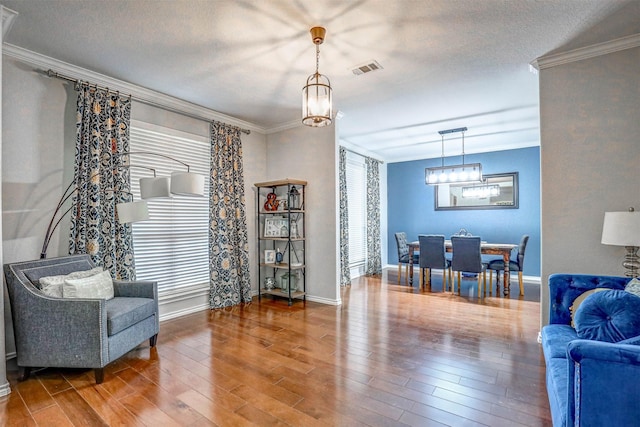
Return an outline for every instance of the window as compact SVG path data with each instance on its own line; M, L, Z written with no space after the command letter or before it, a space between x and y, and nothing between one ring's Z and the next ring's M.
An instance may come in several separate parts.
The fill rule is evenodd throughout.
M170 156L190 165L190 171L205 176L205 197L175 195L170 198L147 199L151 219L133 224L133 233L136 274L138 280L157 280L160 296L176 292L184 292L186 288L201 287L209 287L209 258L208 254L210 142L208 138L140 122L132 121L130 132L130 150L134 152L141 151ZM133 154L130 156L132 193L139 198L139 178L153 176L153 172L145 168L155 168L158 176L168 176L173 171L185 171L186 167L170 159L150 154Z
M349 232L349 259L351 268L359 267L364 265L366 260L366 205L366 185L367 171L365 161L363 157L351 153L347 153L346 175L347 185Z

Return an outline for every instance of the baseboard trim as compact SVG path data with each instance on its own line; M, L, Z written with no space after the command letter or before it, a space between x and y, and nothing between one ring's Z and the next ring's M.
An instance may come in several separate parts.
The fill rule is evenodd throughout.
M6 383L0 386L0 396L5 396L10 394L11 392L11 390L9 382Z
M523 282L532 284L536 284L541 285L541 277L537 276L531 276L523 275ZM391 269L397 272L397 265L390 265L388 264L384 266L384 269ZM517 274L511 274L511 283L517 283L518 279ZM438 276L442 276L442 270L433 270L432 274ZM414 274L416 274L418 269L417 266L414 266ZM403 267L403 275L404 273L404 265Z

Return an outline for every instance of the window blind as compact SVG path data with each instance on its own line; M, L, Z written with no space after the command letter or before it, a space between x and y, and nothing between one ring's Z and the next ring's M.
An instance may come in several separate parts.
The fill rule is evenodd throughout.
M133 233L136 276L138 280L154 280L158 282L159 295L172 293L195 286L209 286L209 263L208 250L210 143L206 137L184 133L176 130L132 121L130 132L130 148L132 152L141 151L160 154L172 157L190 165L190 171L205 176L205 197L174 195L170 198L147 199L150 219L146 221L133 223ZM145 168L155 168L157 176L170 176L172 171L186 171L186 167L170 159L150 154L131 154L130 159L131 187L136 199L140 198L139 178L153 176L153 172Z
M348 154L346 168L349 230L349 261L351 267L363 264L366 260L366 165L363 158L359 156L349 156Z

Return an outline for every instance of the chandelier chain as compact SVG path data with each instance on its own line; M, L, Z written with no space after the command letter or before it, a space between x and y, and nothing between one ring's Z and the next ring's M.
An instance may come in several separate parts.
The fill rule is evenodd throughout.
M316 74L319 74L319 56L320 58L319 44L316 44Z

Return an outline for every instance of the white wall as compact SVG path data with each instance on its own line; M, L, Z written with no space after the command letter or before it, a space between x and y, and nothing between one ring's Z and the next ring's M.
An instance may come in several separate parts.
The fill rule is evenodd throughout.
M38 258L48 223L61 194L72 179L75 148L75 114L77 93L73 89L73 84L59 79L48 78L34 71L34 66L3 55L3 116L4 120L2 154L2 216L4 263ZM252 188L254 182L263 181L266 175L266 136L262 133L254 131L249 135L241 134L243 146L250 265L255 265L255 203ZM209 136L209 123L136 101L134 96L131 114L133 119L204 136ZM199 290L178 298L163 298L160 302L161 320L208 308L208 290ZM67 215L54 234L47 253L48 257L62 256L68 254L69 219ZM6 353L10 356L15 354L10 308L7 298L4 302L5 309ZM252 287L257 290L256 271L251 268Z
M548 276L554 273L571 273L625 275L621 264L625 249L600 244L604 211L625 211L632 206L640 210L640 193L637 186L640 181L640 115L640 74L637 69L640 62L640 48L634 48L540 70L541 146L541 241L541 280L541 323L548 324Z
M307 180L305 207L306 253L307 266L306 277L308 299L329 304L340 304L337 249L337 150L336 125L322 128L313 128L302 126L267 135L267 181L288 178Z
M17 14L17 13L0 5L0 19L2 26L0 33L0 49L2 49L4 36L8 33ZM6 338L4 317L9 313L5 310L6 288L4 285L0 295L0 309L3 313L0 313L0 355L6 354L5 338ZM7 368L5 361L0 364L0 396L5 396L11 392L10 386L6 376ZM5 85L3 81L3 69L1 61L0 64L0 149L3 147L2 126L3 113L2 108L2 95ZM0 248L0 266L4 261L2 248ZM2 239L2 222L0 219L0 239ZM4 158L0 150L0 159ZM0 188L0 196L2 196L3 190ZM0 197L0 210L2 204Z

